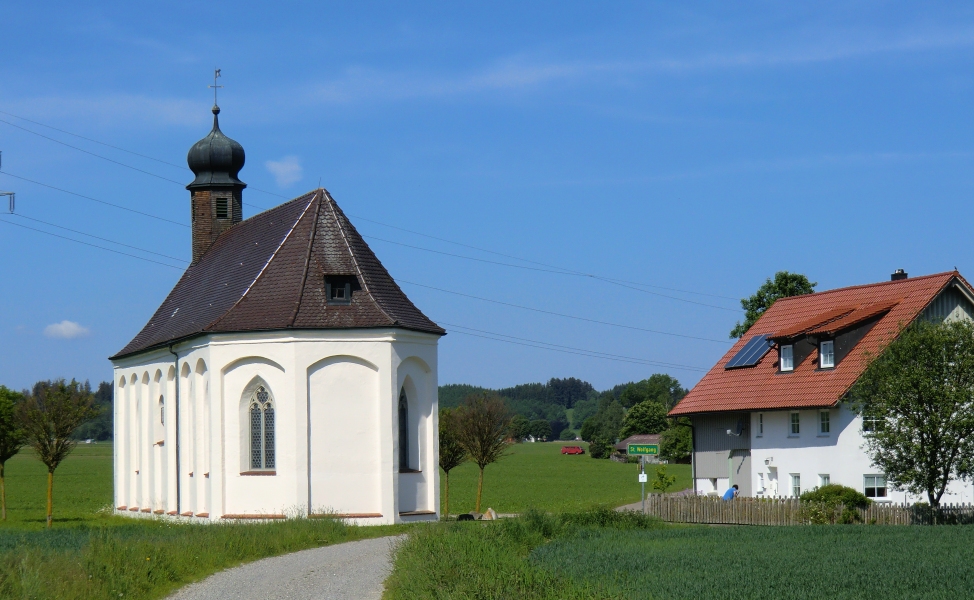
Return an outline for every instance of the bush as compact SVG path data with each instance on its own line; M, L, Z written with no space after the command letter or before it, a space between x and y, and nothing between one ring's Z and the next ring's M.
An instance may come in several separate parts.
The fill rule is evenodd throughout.
M872 502L869 498L852 488L837 484L830 484L803 493L800 497L801 502L821 502L831 504L843 504L846 508L866 509Z
M830 484L802 493L800 499L803 504L803 514L810 523L817 524L841 523L848 524L861 522L862 518L859 511L868 507L872 502L863 494L851 488L837 484ZM841 513L837 512L840 505L843 507Z
M589 450L591 458L600 459L606 459L610 457L613 448L611 444L606 440L602 438L597 438L591 441Z
M573 430L569 428L564 428L559 435L559 440L564 441L571 441L575 440L576 436Z

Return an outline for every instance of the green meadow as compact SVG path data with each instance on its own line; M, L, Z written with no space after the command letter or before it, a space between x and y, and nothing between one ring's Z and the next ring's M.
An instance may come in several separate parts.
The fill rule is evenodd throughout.
M639 465L592 459L588 454L588 444L572 442L549 442L545 443L523 443L512 446L508 455L485 469L482 511L489 507L500 513L518 513L532 507L555 512L581 510L597 504L615 506L640 502L640 486L637 479ZM478 471L475 464L468 462L450 472L450 514L473 511L475 507ZM667 472L678 477L670 492L690 488L690 465L667 465ZM587 452L583 455L561 455L562 445L581 445ZM444 480L441 473L441 513L445 501ZM654 466L648 465L647 470L652 480ZM647 483L647 492L652 491Z

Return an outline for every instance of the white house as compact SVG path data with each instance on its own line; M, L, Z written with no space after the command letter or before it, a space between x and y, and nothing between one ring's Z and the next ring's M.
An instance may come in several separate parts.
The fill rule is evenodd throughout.
M735 483L743 496L793 496L830 482L849 486L878 501L913 502L927 499L892 490L884 473L874 466L866 453L863 434L871 428L842 401L865 369L870 359L906 325L916 320L974 319L974 289L957 271L912 278L899 269L890 281L777 300L671 412L671 416L688 416L693 424L693 479L697 494L722 493ZM958 481L949 486L942 503L974 502L974 483Z
M337 514L364 525L438 519L439 497L437 430L437 343L444 332L409 301L325 189L318 189L244 221L241 216L243 182L236 178L245 161L243 147L220 132L215 106L213 130L190 150L187 163L197 176L191 185L193 261L147 325L113 358L115 386L115 512L132 516L163 515L198 520L282 518L286 515Z

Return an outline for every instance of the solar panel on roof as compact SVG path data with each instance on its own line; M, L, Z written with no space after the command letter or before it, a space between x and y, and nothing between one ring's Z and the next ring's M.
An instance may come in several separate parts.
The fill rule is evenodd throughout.
M725 365L725 369L753 366L769 351L771 347L768 341L769 334L760 334L752 337L745 345L742 349L738 351L730 361Z

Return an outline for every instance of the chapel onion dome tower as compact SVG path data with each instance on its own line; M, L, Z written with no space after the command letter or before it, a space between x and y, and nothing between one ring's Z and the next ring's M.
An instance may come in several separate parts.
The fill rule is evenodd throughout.
M247 185L237 177L245 162L245 153L242 145L226 136L220 129L218 119L220 108L214 104L212 110L214 117L212 130L208 135L193 145L187 156L188 165L197 178L186 187L191 192L193 247L193 264L197 263L222 233L242 220L242 191Z

